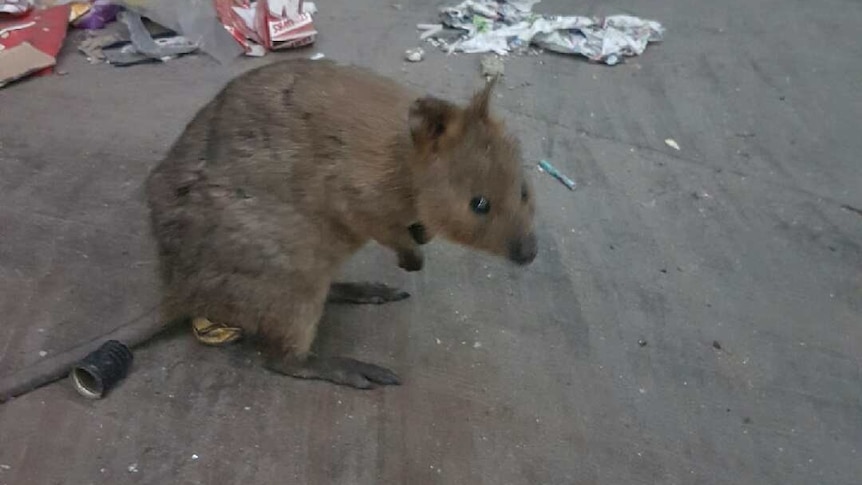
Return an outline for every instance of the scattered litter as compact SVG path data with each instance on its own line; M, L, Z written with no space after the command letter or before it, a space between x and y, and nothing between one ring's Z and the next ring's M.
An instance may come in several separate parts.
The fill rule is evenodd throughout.
M5 470L10 470L12 466L4 464L0 464L0 469Z
M138 471L138 464L136 463L132 463L134 464L129 465L127 469L129 473L137 473Z
M626 15L599 17L540 15L531 11L538 0L466 0L457 5L441 8L440 15L444 29L438 34L427 36L428 41L450 53L455 52L473 53L490 52L505 55L511 52L528 54L531 45L561 53L581 55L593 61L613 65L618 64L624 57L642 54L648 43L661 41L665 30L659 22ZM459 35L453 40L446 30L455 30ZM445 33L447 38L440 35Z
M246 55L257 56L265 54L266 50L274 50L292 48L310 45L315 42L317 33L314 27L312 16L318 11L315 3L301 0L214 0L219 19L225 28L245 51Z
M208 319L201 317L193 318L192 325L193 333L197 340L205 345L216 346L226 345L237 341L242 338L243 332L241 328L237 327L232 327L226 324L212 322Z
M420 40L425 40L430 37L434 36L438 34L443 30L444 26L438 23L439 24L417 24L417 29L423 32L420 35Z
M133 360L133 355L130 349L124 344L116 340L109 340L74 365L70 373L70 379L75 390L84 397L91 399L100 399L126 376Z
M722 350L722 346L719 341L715 340L712 343L712 347L717 350Z
M680 150L680 146L678 144L674 139L669 138L664 140L665 144L674 149L678 151Z
M46 54L32 46L29 42L24 42L14 47L6 49L0 49L0 87L19 79L41 70L55 65L55 58ZM0 47L4 46L0 43Z
M113 0L96 0L92 4L84 3L76 3L70 14L70 19L86 7L83 14L78 15L76 20L73 21L73 26L77 28L91 30L96 30L104 28L107 24L115 20L121 8L119 5L114 4Z
M70 9L68 5L62 5L39 10L31 9L31 2L16 0L0 0L0 34L0 87L27 76L50 74L54 65L66 34Z
M246 411L250 411L251 409L251 407L249 406L245 406L243 409Z
M303 9L303 0L258 0L257 22L266 26L266 29L259 29L259 34L261 34L266 48L273 50L299 47L309 45L315 42L317 33L312 22L312 12ZM316 13L316 7L312 2L312 6Z
M6 37L4 35L15 30L20 30L28 28L34 26L36 22L33 21L29 22L16 24L9 26L0 29L0 36Z
M199 458L200 457L196 454L192 454L191 457L192 460L198 460Z
M473 348L476 349L481 348L482 346L481 342L477 341L475 343L474 341Z
M75 26L75 22L89 12L93 5L88 2L72 2L70 5L69 23Z
M40 350L38 353L40 357L46 357L48 354L48 352L44 350Z
M480 64L482 76L486 78L492 78L502 76L504 72L504 64L502 58L494 54L490 54L482 57Z
M638 341L638 345L641 347L643 347L647 346L648 342L644 339L639 339Z
M114 3L124 6L127 10L132 11L182 36L199 47L204 52L223 63L230 61L242 53L243 49L219 21L216 11L219 1L181 0L113 0Z
M852 206L848 204L842 204L841 207L843 210L851 212L856 214L860 216L862 216L862 209Z
M129 11L119 13L119 20L127 26L130 36L130 42L124 42L111 46L104 47L103 52L106 59L109 63L120 67L151 62L164 61L198 51L198 45L181 36L175 35L154 39L144 25L139 14Z
M423 60L424 56L424 50L420 47L416 47L418 48L409 49L405 51L405 60L412 62L419 62Z
M436 344L438 345L442 344L442 342L439 338L435 338Z
M310 60L319 60L325 58L325 54L319 52L314 54L309 57Z
M555 178L566 186L570 190L574 190L577 184L571 179L564 175L560 172L549 162L545 160L541 160L538 165L540 170L547 173L551 176Z
M33 4L31 0L0 0L0 13L15 16L20 16L25 14L33 8Z
M84 54L90 63L97 63L105 60L104 48L116 44L124 42L118 34L106 34L104 35L92 35L82 40L78 46L78 50Z

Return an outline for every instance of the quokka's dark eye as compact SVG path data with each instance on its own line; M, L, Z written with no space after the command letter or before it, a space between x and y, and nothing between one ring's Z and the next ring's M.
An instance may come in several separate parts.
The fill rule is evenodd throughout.
M479 196L473 197L470 202L470 207L472 211L478 214L487 214L490 210L490 203L485 197Z
M526 202L528 200L529 196L528 188L526 184L527 183L523 183L521 189L521 198L522 202Z

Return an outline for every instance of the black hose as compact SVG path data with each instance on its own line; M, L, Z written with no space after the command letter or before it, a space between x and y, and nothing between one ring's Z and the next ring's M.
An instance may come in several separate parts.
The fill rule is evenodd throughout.
M67 376L73 366L108 340L117 340L132 348L140 345L148 341L170 326L159 321L158 317L153 315L158 306L150 309L143 314L115 328L108 333L59 353L12 374L0 377L0 404Z

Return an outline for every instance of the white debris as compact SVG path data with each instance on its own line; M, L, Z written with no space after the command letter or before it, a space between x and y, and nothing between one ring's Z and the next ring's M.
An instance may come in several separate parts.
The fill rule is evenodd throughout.
M307 14L312 15L316 14L318 11L317 7L315 3L310 1L305 1L300 5L302 5L301 9L303 13Z
M138 471L138 464L136 463L132 463L134 464L129 465L127 469L129 473L137 473Z
M667 145L674 149L678 151L680 150L680 146L679 145L674 139L669 138L664 140Z
M417 24L417 29L423 32L420 35L420 39L423 40L436 35L440 33L444 28L443 24Z
M457 5L442 8L440 14L443 26L463 33L457 40L443 30L438 34L421 37L441 46L449 52L463 52L467 53L492 52L503 55L513 52L525 53L530 51L531 44L549 50L562 53L582 55L593 61L614 65L618 64L624 56L633 56L642 54L648 43L662 40L665 28L658 22L627 15L600 17L540 15L532 13L532 7L539 0L466 0Z
M476 349L481 348L482 346L481 342L477 341L475 343L474 341L473 348Z
M405 51L405 60L412 62L421 62L424 58L424 50L420 47L416 47L418 48L409 49Z
M44 350L40 350L39 352L39 356L42 357L44 357L48 355L48 352Z
M310 60L319 60L325 58L325 54L319 52L314 54L309 57Z
M198 460L199 458L200 457L196 454L192 454L191 457L192 460Z
M5 470L11 470L11 466L6 464L0 464L0 469Z

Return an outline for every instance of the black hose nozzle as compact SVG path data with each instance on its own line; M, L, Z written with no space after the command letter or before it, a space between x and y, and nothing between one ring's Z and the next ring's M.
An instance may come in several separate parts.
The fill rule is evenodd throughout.
M76 390L85 397L93 399L99 399L127 375L133 359L133 355L130 349L124 344L116 340L109 340L72 367L70 378Z

